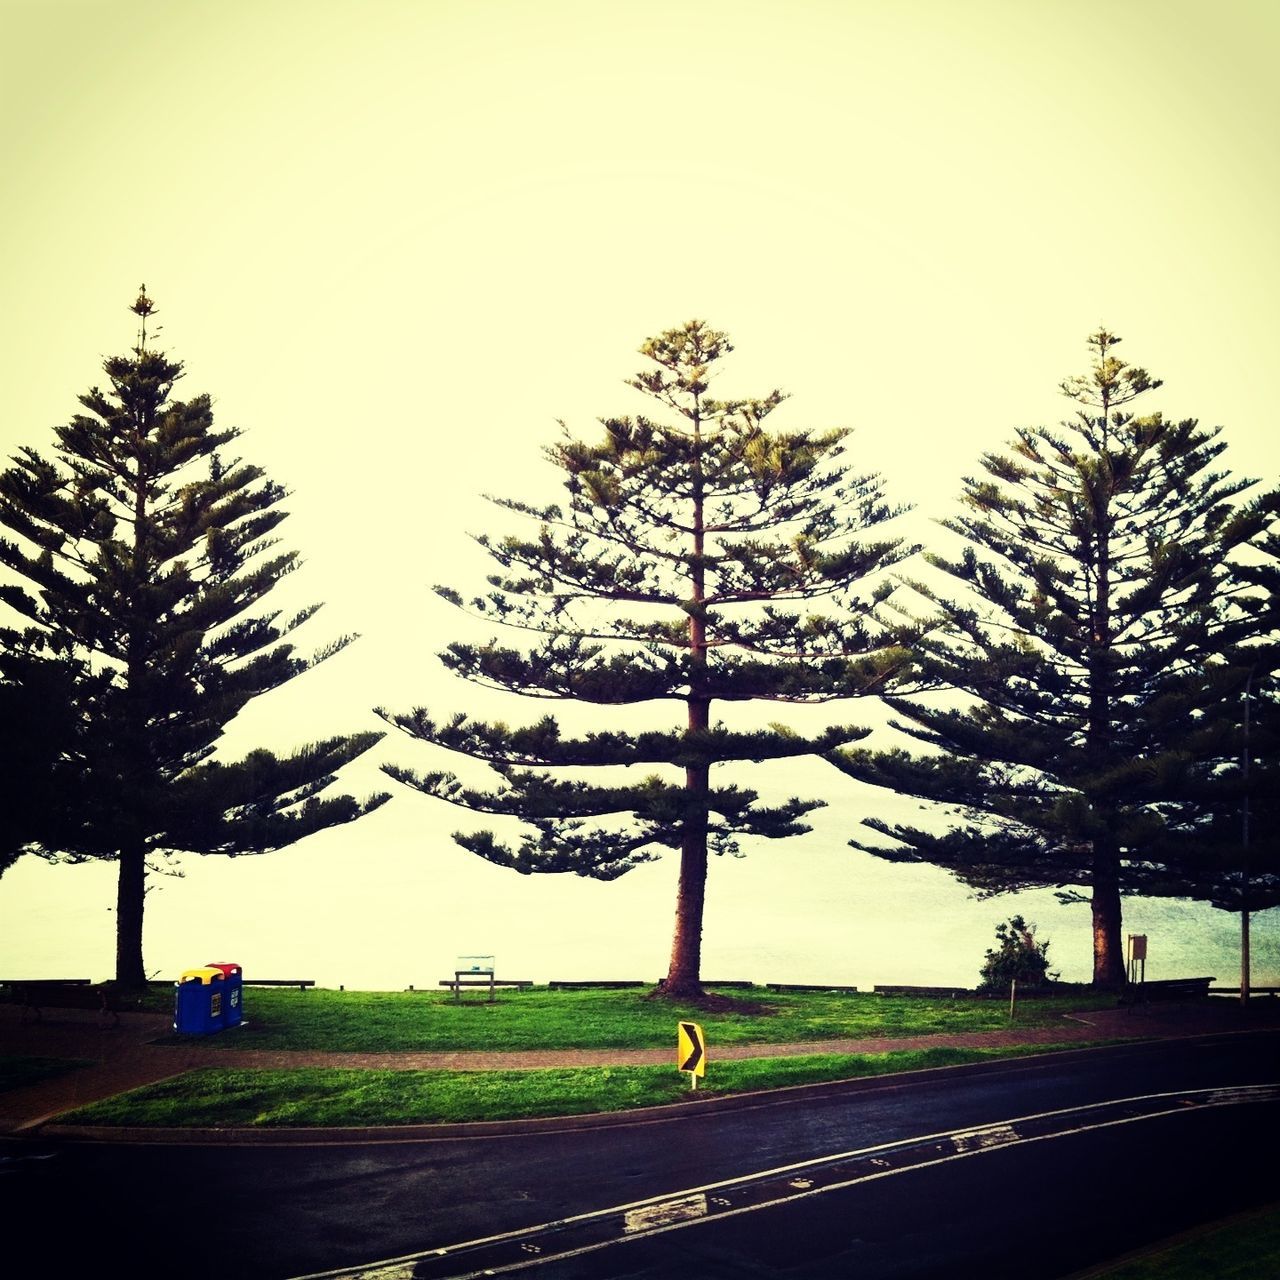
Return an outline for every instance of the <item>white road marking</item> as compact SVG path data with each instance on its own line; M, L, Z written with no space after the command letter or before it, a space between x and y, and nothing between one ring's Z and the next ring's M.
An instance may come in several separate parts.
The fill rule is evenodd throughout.
M954 1134L951 1139L957 1152L966 1152L989 1148L1019 1141L1020 1137L1016 1129L1009 1125L1000 1125L967 1132Z
M648 1232L671 1223L681 1222L707 1216L708 1207L706 1194L695 1194L673 1199L666 1200L627 1211L623 1219L623 1231L628 1234L639 1232Z
M1224 1103L1231 1103L1248 1100L1251 1095L1250 1087L1238 1087L1236 1088L1214 1090L1205 1101L1211 1104Z

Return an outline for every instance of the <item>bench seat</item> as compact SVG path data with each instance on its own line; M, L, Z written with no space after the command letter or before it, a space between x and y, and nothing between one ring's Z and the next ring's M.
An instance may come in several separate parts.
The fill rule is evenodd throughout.
M55 980L14 980L3 984L11 989L22 1010L22 1022L43 1021L45 1009L89 1009L98 1011L101 1029L118 1026L120 1005L112 983L92 983L87 980L73 979Z
M1130 1004L1164 1000L1183 1000L1208 998L1210 984L1216 981L1216 977L1192 977L1160 980L1151 980L1128 985L1122 998L1122 1003Z
M460 971L454 978L439 980L438 985L452 990L455 1001L460 1001L462 989L466 987L488 988L488 1000L493 1001L496 988L513 988L522 989L534 986L533 980L502 980L490 975L477 975L473 977L463 977Z

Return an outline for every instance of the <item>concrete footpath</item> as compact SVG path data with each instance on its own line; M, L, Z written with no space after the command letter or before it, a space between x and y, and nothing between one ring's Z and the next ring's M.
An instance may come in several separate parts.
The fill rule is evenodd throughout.
M121 1014L119 1027L101 1028L98 1014L83 1010L51 1010L42 1021L23 1022L18 1007L0 1004L0 1055L77 1059L90 1064L33 1085L0 1093L0 1134L31 1134L69 1110L201 1067L272 1068L322 1067L407 1070L440 1069L473 1071L616 1065L670 1064L674 1049L631 1050L579 1049L502 1052L428 1052L368 1053L218 1049L198 1039L182 1044L154 1043L171 1032L171 1018L161 1014ZM1280 1000L1256 997L1245 1009L1235 1000L1217 997L1206 1000L1166 1003L1064 1014L1059 1022L1048 1027L905 1037L878 1037L777 1044L711 1045L711 1056L720 1060L827 1053L851 1054L931 1047L1004 1047L1016 1045L1068 1045L1090 1041L1167 1039L1280 1027Z

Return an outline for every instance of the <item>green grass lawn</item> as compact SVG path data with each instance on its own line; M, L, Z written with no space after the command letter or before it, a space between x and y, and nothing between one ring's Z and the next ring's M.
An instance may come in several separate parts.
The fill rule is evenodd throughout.
M1208 1228L1176 1243L1150 1251L1139 1257L1088 1272L1089 1280L1206 1280L1252 1280L1280 1276L1280 1206L1272 1206L1264 1210Z
M594 1113L695 1101L686 1076L678 1071L672 1066L622 1066L482 1072L328 1069L201 1069L94 1104L59 1117L62 1123L109 1126L237 1127L354 1126L449 1123ZM820 1055L711 1062L697 1093L718 1095L953 1065L1046 1051L1047 1046L1003 1050L946 1048L854 1055Z
M243 1000L245 1026L202 1038L211 1048L385 1052L578 1048L650 1048L674 1045L675 1023L684 1018L703 1025L709 1045L781 1043L852 1037L1008 1029L1008 1003L998 1000L942 1000L857 994L772 992L765 989L725 992L736 1003L733 1011L713 1011L647 997L646 990L550 990L543 988L501 991L492 1005L473 992L456 1003L448 992L372 992L246 988ZM1016 1027L1054 1026L1066 1010L1114 1006L1114 998L1082 994L1020 1003Z
M932 999L814 992L724 991L727 1001L710 1008L651 999L646 989L506 990L491 1005L475 992L456 1002L448 992L370 992L247 987L243 996L245 1025L197 1039L211 1049L381 1052L668 1048L674 1057L677 1020L692 1019L704 1028L711 1065L702 1092L731 1093L988 1060L1039 1048L958 1050L941 1046L921 1051L717 1060L717 1047L875 1036L902 1036L1010 1028L1005 1001ZM671 1065L472 1072L403 1070L271 1069L200 1070L78 1110L62 1118L69 1123L189 1127L394 1125L595 1113L688 1100L688 1080ZM1055 1026L1068 1010L1112 1006L1115 998L1080 993L1025 1002L1018 1007L1016 1028ZM171 1008L172 992L158 986L146 999L156 1009ZM169 1034L161 1043L192 1043L196 1038Z
M26 1087L91 1064L87 1060L47 1058L43 1057L0 1055L0 1092Z

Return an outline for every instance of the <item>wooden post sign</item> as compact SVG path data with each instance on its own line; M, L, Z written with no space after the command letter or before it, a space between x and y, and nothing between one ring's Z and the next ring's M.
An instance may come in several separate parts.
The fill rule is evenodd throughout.
M1129 952L1129 980L1131 984L1145 983L1145 964L1147 953L1147 936L1130 934L1128 938Z
M706 1051L705 1040L702 1028L696 1023L682 1021L678 1023L677 1044L677 1062L679 1069L690 1073L690 1088L696 1090L698 1077L705 1077Z

